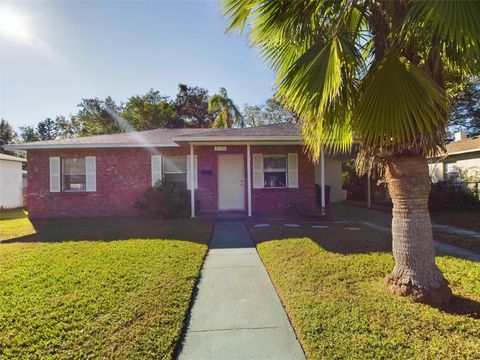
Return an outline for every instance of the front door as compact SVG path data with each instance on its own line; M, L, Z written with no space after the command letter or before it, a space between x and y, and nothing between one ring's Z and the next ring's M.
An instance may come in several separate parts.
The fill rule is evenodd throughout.
M218 155L218 204L219 210L245 210L245 189L244 166L244 159L242 154L226 155Z

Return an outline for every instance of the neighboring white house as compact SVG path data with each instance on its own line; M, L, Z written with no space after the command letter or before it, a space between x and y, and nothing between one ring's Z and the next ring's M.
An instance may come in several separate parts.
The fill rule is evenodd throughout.
M330 189L330 202L340 202L344 200L344 192L342 189L342 158L327 158L324 163L325 173L325 183ZM317 185L321 185L321 166L317 165L315 167L315 182Z
M455 133L455 140L446 146L446 152L443 156L431 159L429 164L430 174L433 182L452 180L459 180L480 181L480 136L469 137L463 132ZM459 179L463 177L465 179Z
M23 188L23 177L22 164L28 160L21 158L0 153L0 208L6 209L10 208L23 207L23 196L22 192Z

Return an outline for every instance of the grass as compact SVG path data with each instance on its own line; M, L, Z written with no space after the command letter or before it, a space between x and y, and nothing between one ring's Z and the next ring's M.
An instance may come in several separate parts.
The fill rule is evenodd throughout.
M199 220L180 220L164 221L134 218L72 219L36 222L28 226L29 220L18 212L2 213L2 241L0 248L0 358L171 358L181 334L193 289L206 253L212 226Z
M356 219L372 223L383 226L391 226L392 217L391 213L363 208L355 205L342 203L344 204L331 204L329 210L329 215L335 219ZM437 223L455 226L476 231L480 231L480 214L472 212L433 212L431 215L432 220ZM480 253L480 239L458 234L451 234L443 232L437 229L433 229L434 239L447 243L458 246Z
M27 218L27 212L22 209L13 209L11 210L0 210L0 241L16 238L21 236L25 236L32 235L36 233L35 229L32 224Z
M431 214L432 220L440 224L449 225L453 226L467 229L475 231L480 232L480 213L476 212L465 211L463 212L432 212Z
M389 234L372 230L359 225L330 224L330 229L314 229L306 225L296 228L287 228L277 225L266 228L249 228L256 242L259 253L285 306L309 359L343 359L352 358L375 359L475 359L480 353L480 264L449 257L438 257L436 261L449 281L456 296L448 306L439 308L413 303L410 299L395 297L389 294L383 280L393 267ZM360 227L363 231L348 231L344 227Z

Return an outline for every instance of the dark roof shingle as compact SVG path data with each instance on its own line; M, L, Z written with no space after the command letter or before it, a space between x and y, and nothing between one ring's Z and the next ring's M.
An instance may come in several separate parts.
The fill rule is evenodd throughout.
M18 149L67 148L84 147L84 148L107 147L138 147L142 146L163 147L176 147L180 146L176 141L180 141L192 138L205 137L214 140L215 138L244 137L256 136L257 137L267 136L276 137L300 137L300 129L294 124L275 124L256 127L227 129L197 128L167 129L163 128L144 131L82 137L71 138L34 142L22 144L9 145L8 148L14 150Z

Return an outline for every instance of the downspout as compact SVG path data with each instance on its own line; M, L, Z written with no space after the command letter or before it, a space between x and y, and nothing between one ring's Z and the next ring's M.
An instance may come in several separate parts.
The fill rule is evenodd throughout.
M190 180L191 200L191 218L195 218L195 189L194 174L195 176L194 170L195 172L194 163L195 165L194 158L194 145L190 143L190 177L189 182Z

